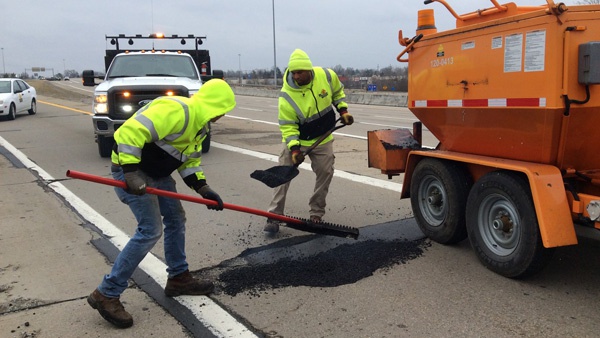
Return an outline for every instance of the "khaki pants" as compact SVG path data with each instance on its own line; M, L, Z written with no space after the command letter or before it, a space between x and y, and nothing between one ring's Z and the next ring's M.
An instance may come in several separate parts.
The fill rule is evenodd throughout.
M312 171L316 174L316 180L313 194L309 200L310 212L310 216L317 216L321 217L325 214L326 198L333 175L335 158L333 150L333 140L318 146L307 156L310 158ZM273 198L267 211L278 214L284 214L285 203L287 192L291 183L289 182L278 187L274 188ZM279 157L279 165L293 165L291 158L291 153L285 144L283 144L283 149ZM305 151L309 148L302 146L301 151Z

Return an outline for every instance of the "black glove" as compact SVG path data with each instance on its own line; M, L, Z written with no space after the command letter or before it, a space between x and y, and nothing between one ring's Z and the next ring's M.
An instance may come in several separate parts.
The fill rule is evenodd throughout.
M207 185L204 185L197 190L197 191L203 198L215 201L219 204L217 205L207 205L207 208L211 210L215 210L219 211L223 210L223 202L218 194L214 191Z
M128 193L136 195L144 195L146 192L146 183L145 179L141 176L139 170L124 173L125 182L127 186L127 189L125 189Z
M346 125L352 125L354 121L354 119L352 115L346 111L340 113L341 119L343 124Z

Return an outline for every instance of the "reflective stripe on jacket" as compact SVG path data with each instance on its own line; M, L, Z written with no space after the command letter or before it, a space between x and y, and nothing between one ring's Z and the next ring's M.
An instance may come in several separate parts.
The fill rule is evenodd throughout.
M134 164L151 176L156 177L166 177L177 169L183 178L195 173L198 180L205 178L200 166L201 160L201 147L202 141L208 133L209 116L202 117L198 112L191 112L190 98L182 97L159 97L139 110L116 131L114 136L117 147L117 152L113 152L112 157L113 162L123 165Z
M284 84L279 96L279 125L282 135L282 141L290 148L294 146L311 146L318 137L335 126L335 112L332 105L339 111L347 109L348 105L345 101L345 95L343 89L343 85L334 71L313 66L313 80L308 85L298 86L292 78L292 74L288 69L284 74ZM334 137L330 134L322 143L330 142Z

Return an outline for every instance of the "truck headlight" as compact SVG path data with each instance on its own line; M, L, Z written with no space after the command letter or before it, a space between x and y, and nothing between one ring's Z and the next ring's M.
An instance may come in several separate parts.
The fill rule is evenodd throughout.
M94 101L94 110L95 114L107 114L108 112L107 95L103 94L99 94L101 95L96 95Z

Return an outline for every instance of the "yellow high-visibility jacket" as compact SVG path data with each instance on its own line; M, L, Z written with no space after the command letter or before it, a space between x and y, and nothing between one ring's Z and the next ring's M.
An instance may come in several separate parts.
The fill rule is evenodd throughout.
M111 156L112 162L121 165L125 172L140 169L150 176L158 178L170 175L176 169L188 186L195 187L205 176L201 167L201 151L202 141L206 136L209 130L209 123L211 119L223 115L233 109L236 105L233 91L223 80L211 80L206 82L192 98L176 96L171 97L167 96L154 99L151 103L141 108L116 131L114 136L116 145Z
M284 83L278 99L278 115L279 125L282 135L282 140L290 150L293 146L311 146L317 138L335 126L336 118L334 106L338 113L346 111L348 107L345 98L344 87L334 70L317 67L313 67L313 80L308 85L298 86L292 78L292 74L288 69L284 74ZM330 135L322 141L322 144L329 142L334 138Z

